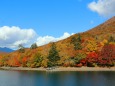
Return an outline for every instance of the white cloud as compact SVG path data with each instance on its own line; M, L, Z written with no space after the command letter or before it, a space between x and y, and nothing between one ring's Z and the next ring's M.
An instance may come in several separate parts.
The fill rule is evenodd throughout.
M15 48L20 44L29 45L27 44L31 43L32 39L33 41L36 35L35 31L32 29L22 29L18 27L14 26L11 27L7 26L2 26L4 27L0 27L0 47L4 47Z
M47 36L41 37L41 36L37 38L37 42L36 42L38 46L40 46L46 44L50 42L55 42L66 38L74 34L75 33L70 34L66 32L64 34L58 38L56 38L52 36Z
M19 44L22 44L26 47L30 47L31 44L36 42L38 46L40 46L46 44L50 42L55 42L66 38L72 35L74 35L72 34L74 33L70 34L66 32L60 37L58 38L56 38L52 36L47 36L41 37L43 36L38 36L38 34L36 34L36 32L32 29L22 29L18 27L14 26L11 27L7 26L2 26L4 27L0 27L0 47L6 47L14 49L17 49Z
M98 13L100 15L108 17L109 16L114 16L115 14L115 0L100 0L96 1L98 2L94 1L88 4L88 8L89 8L93 11Z

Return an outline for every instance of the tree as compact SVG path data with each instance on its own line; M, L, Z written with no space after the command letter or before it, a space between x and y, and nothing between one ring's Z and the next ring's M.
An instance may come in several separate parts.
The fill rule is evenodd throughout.
M42 55L40 53L36 53L38 54L35 54L34 59L34 63L36 63L36 67L40 67L41 65L41 63L43 59Z
M71 40L71 42L74 46L74 49L77 50L81 50L82 49L81 42L81 37L79 33L77 38L75 37L74 36Z
M33 57L32 56L29 62L28 61L28 66L29 66L33 67L31 68L40 67L43 60L43 55L42 57L41 53L35 53Z
M104 39L101 43L100 41L101 46L103 46L108 43L108 40Z
M41 64L41 68L42 67L46 68L47 66L47 59L46 58L44 59L43 60Z
M115 42L115 40L113 36L110 36L108 42Z
M80 63L81 60L86 58L86 54L82 52L78 53L74 58L74 59L76 63L76 64Z
M30 48L32 49L36 49L37 48L37 44L35 43L33 44L32 44Z
M25 49L22 44L18 44L20 45L17 47L19 47L19 51L20 53L24 53L25 51Z
M75 44L75 50L81 50L82 49L81 42L81 38L80 34L79 34Z
M22 66L24 67L28 66L27 65L28 58L27 57L23 57L22 60Z
M115 44L107 44L105 45L104 45L100 53L100 59L99 63L102 65L107 66L112 66L114 62L115 58Z
M86 47L86 49L88 52L92 52L97 50L97 45L96 41L92 40L88 40Z
M86 58L87 64L87 66L91 67L92 66L93 67L97 65L98 57L99 57L98 53L94 52L90 52L87 56Z
M81 42L81 35L79 33L78 36L77 41Z
M49 60L48 64L50 64L47 66L56 66L57 65L57 61L61 60L60 59L58 52L56 48L55 42L54 44L53 42L49 51L48 60Z

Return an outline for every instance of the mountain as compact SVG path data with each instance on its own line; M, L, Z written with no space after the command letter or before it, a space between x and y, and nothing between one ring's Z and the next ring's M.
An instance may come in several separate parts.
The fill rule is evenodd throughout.
M8 53L11 52L15 51L9 48L5 47L4 48L0 48L0 52L6 52Z
M34 49L26 48L24 52L23 50L23 53L18 50L10 53L6 55L0 55L4 57L5 57L6 61L5 65L14 66L22 66L20 65L31 67L37 67L41 66L43 67L47 67L48 57L50 55L52 55L51 58L53 55L51 53L56 54L58 52L60 59L60 60L58 63L59 65L64 66L72 66L79 65L80 62L75 60L86 58L87 58L87 61L90 57L91 58L88 62L92 61L96 62L97 61L97 57L106 59L106 57L115 58L115 17L112 17L112 18L108 20L102 24L91 29L85 32L79 33L77 33L63 40L58 41L58 42L46 44L47 45L39 46L38 48ZM95 63L97 66L97 63L108 65L108 63L106 62L111 62L109 61L104 62L106 61L105 60L103 61L99 60L100 62ZM52 44L54 44L56 45L52 47ZM58 51L55 51L55 47L56 49ZM3 63L0 63L0 65L2 64L3 66ZM81 63L80 65L85 65ZM0 57L1 60L2 60L1 58L3 57ZM4 49L7 50L7 48ZM51 49L52 49L53 49L52 52ZM57 55L56 55L57 57L59 56ZM50 54L50 50L51 52ZM103 63L107 63L105 64ZM103 56L100 56L101 55ZM95 60L92 60L93 59ZM1 62L3 61L0 61Z
M115 16L113 17L102 24L100 24L100 25L89 30L85 32L85 34L89 34L93 36L100 37L103 39L105 38L108 39L108 37L112 35L115 39Z

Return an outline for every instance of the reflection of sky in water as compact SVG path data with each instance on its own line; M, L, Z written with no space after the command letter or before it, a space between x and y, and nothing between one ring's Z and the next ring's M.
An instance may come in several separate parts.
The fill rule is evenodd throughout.
M40 72L30 71L2 71L4 70L0 71L0 86L114 86L115 84L115 72L42 72L38 71Z

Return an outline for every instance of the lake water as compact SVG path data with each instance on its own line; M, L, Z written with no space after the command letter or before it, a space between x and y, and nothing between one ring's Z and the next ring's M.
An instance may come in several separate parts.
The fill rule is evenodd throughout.
M0 70L0 86L115 86L115 72L50 72L34 71L10 71Z

